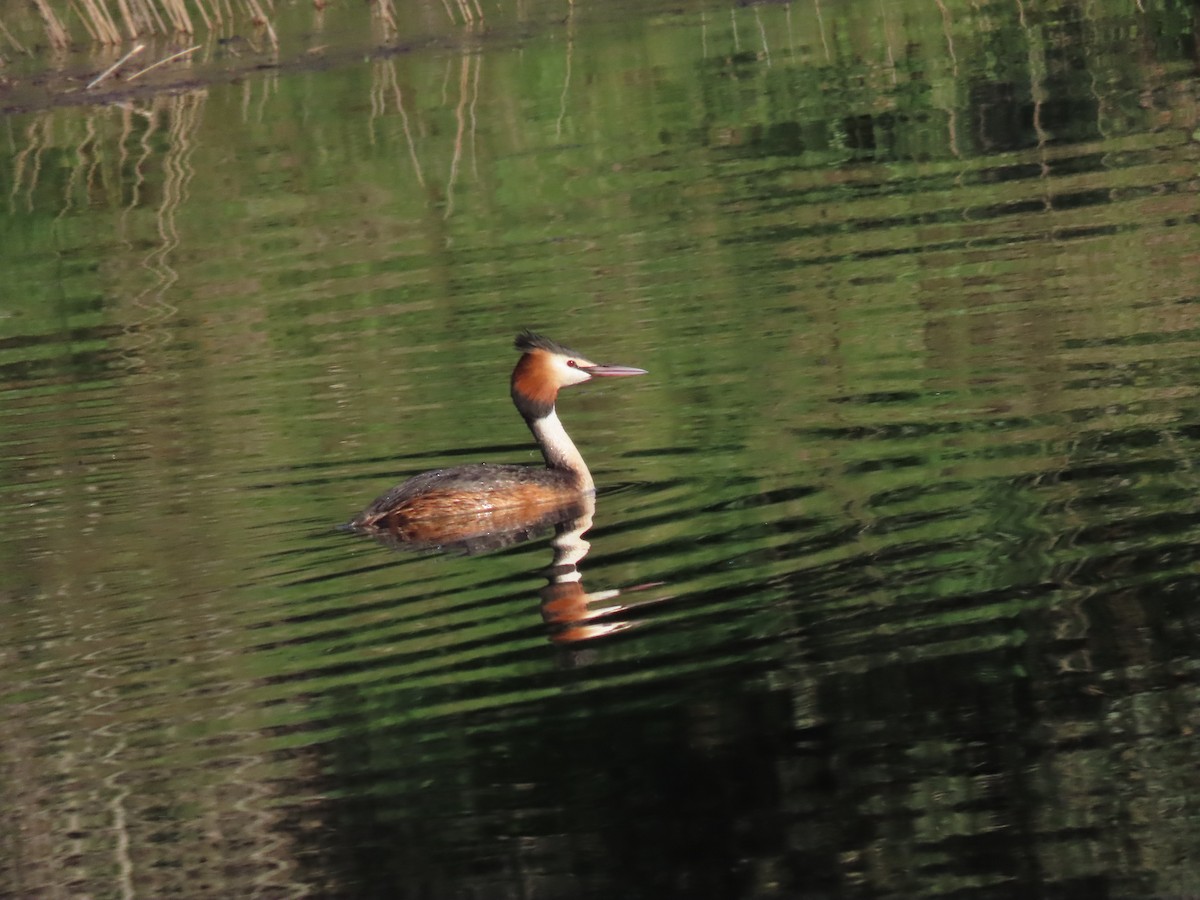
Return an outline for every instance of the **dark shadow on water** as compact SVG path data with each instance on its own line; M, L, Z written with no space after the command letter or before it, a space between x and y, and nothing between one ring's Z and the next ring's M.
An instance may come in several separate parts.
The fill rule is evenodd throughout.
M922 597L919 601L850 605L843 615L821 598L873 594L869 580L884 574L899 597L902 545L841 560L834 573L813 564L811 527L774 551L783 559L808 546L810 563L757 588L750 574L733 590L694 591L644 618L613 601L617 591L586 592L580 568L595 510L591 503L551 523L553 560L541 596L541 616L568 664L548 666L535 652L483 658L484 680L465 670L431 683L401 681L373 693L369 683L339 687L325 700L339 709L338 734L317 748L325 803L306 811L321 827L284 826L305 846L303 875L322 896L366 898L668 898L965 897L988 900L1028 894L1069 898L1151 895L1159 877L1145 860L1114 864L1130 845L1189 847L1187 810L1192 754L1191 707L1180 705L1183 661L1194 658L1194 577L1178 574L1128 590L1113 582L1119 571L1184 556L1193 518L1150 522L1172 542L1135 560L1116 536L1081 530L1051 542L1066 548L1113 537L1103 574L1083 559L1056 574L1091 590L1070 594L1059 579ZM688 617L707 607L726 609L753 591L772 596L779 627L753 636L729 637L718 650L688 642ZM1140 811L1170 795L1161 823ZM769 492L739 505L760 508ZM929 593L924 575L912 588ZM631 618L651 627L629 631Z
M330 806L329 874L344 879L332 893L354 897L724 898L752 896L760 859L783 856L786 833L786 787L775 764L793 740L778 727L788 716L769 692L750 697L713 681L709 697L667 707L645 701L639 688L623 688L590 698L591 710L570 696L533 708L519 707L447 724L463 728L460 735L427 750L444 756L435 768L420 763L402 734L369 732L370 741L346 741L337 746L337 770L358 773L386 767L381 776L407 786L386 797L356 795Z

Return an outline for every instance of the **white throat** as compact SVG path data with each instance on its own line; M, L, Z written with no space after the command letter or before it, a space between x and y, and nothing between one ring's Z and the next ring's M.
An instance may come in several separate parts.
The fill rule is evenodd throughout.
M585 491L594 490L594 482L582 456L569 436L553 408L548 414L530 422L530 427L541 448L547 464L550 468L568 472L573 475L580 490Z

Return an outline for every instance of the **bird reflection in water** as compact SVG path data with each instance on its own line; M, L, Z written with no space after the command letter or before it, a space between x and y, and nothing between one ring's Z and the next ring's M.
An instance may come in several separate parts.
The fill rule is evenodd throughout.
M550 640L557 644L571 644L615 633L631 627L632 622L619 620L616 616L630 608L623 604L605 604L619 596L622 591L613 589L590 593L585 590L579 564L591 548L583 536L592 526L595 507L594 496L589 495L580 514L557 525L551 544L554 550L553 564L545 573L549 583L540 591L542 617L550 629Z
M492 514L453 517L441 521L435 537L426 530L420 540L398 528L354 527L355 532L367 535L391 549L473 555L489 552L536 538L553 528L554 535L550 542L553 552L552 564L543 571L548 583L539 592L542 618L548 627L550 641L557 645L572 645L629 629L634 623L619 617L632 606L610 602L621 595L622 590L612 589L589 593L584 586L580 564L591 548L583 535L592 528L595 509L595 495L590 493L576 498L573 502L543 509L536 516L519 519L511 513L503 516ZM653 585L640 585L630 590L640 590Z

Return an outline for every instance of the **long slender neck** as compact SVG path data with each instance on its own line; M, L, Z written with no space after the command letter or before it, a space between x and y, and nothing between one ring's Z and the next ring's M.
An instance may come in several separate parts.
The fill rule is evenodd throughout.
M594 489L594 481L581 454L569 436L552 405L548 412L536 418L522 413L531 431L539 444L547 465L551 469L568 473L581 491L590 491Z

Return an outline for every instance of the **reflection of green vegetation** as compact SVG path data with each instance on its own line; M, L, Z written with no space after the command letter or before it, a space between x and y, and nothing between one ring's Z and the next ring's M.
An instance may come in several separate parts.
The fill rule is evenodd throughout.
M524 460L526 436L503 396L511 332L526 324L656 373L633 398L584 393L563 405L604 485L637 478L661 493L613 495L601 509L597 583L661 579L690 598L610 650L602 686L630 692L663 676L637 663L672 653L672 678L759 664L806 722L886 716L870 699L915 654L931 683L954 675L950 704L897 690L896 708L939 725L905 735L920 751L898 762L926 829L970 829L970 784L944 782L948 763L971 769L941 737L976 690L1005 705L1004 728L1022 728L1062 690L1041 653L1048 597L1065 642L1075 619L1098 613L1142 633L1120 586L1170 581L1190 563L1188 452L1171 444L1193 370L1195 258L1178 224L1193 216L1195 90L1185 78L1191 9L1179 1L1142 14L1129 2L1011 8L892 3L753 6L615 23L588 6L546 31L454 34L426 49L326 71L287 70L109 107L56 108L7 118L0 235L8 291L0 301L0 359L7 441L0 472L11 510L0 546L3 589L40 608L5 620L34 661L11 664L24 702L50 701L37 672L72 666L80 648L57 635L89 634L88 652L137 657L136 644L171 648L154 695L98 713L94 728L148 730L171 753L161 721L198 736L294 752L332 733L386 767L441 727L456 741L511 740L510 764L543 730L504 722L505 710L562 694L536 631L511 632L532 611L521 575L543 562L535 549L490 561L488 572L417 560L383 593L378 554L338 582L347 549L317 562L307 531L346 515L401 468L442 464L459 448ZM1144 548L1104 528L1123 491L1172 518ZM679 748L702 773L703 715L736 715L739 681L708 711L699 692L684 707L699 736ZM197 806L235 818L228 782L196 765ZM55 689L65 717L93 709L99 673ZM294 684L345 699L318 734ZM282 761L238 771L245 784L278 785ZM211 718L234 685L245 686L227 732ZM911 838L896 834L872 849L885 871ZM1100 648L1153 666L1160 644ZM466 746L464 782L486 768L486 752ZM1058 476L1076 466L1105 466L1086 486ZM436 806L387 814L417 829ZM63 741L82 760L107 751L70 736ZM1142 728L1141 711L1117 706L1121 727ZM999 740L970 714L971 741ZM160 818L187 822L196 812L154 808ZM1003 760L1005 778L1022 774L1021 760ZM363 659L383 674L364 685ZM1111 430L1139 437L1114 448ZM870 774L840 773L858 789Z

